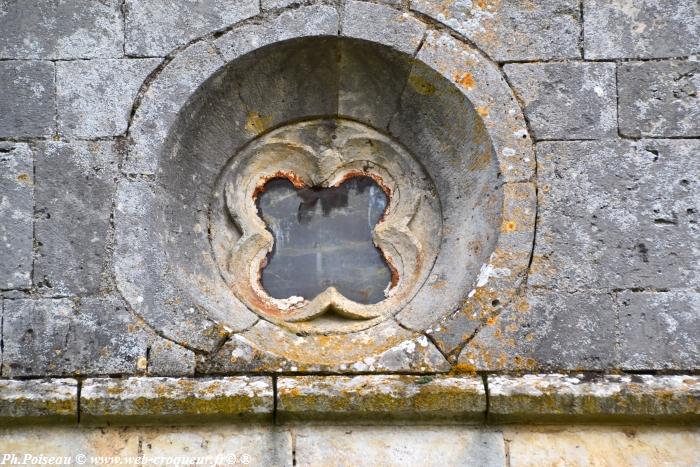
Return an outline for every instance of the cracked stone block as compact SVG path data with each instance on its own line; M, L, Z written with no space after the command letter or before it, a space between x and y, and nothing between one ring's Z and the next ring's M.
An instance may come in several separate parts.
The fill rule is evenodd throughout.
M579 58L580 13L578 0L541 0L534 2L523 0L490 1L474 0L456 2L452 0L410 0L411 9L427 15L455 30L474 43L495 61L536 60Z
M57 62L57 101L59 134L70 137L92 138L119 135L126 132L134 100L144 80L160 63L160 59L97 59L84 61L69 61Z
M700 368L700 349L698 345L698 336L700 336L700 292L689 290L674 290L667 292L643 292L623 291L617 294L617 299L621 332L619 354L619 366L624 370L644 370L655 369L694 370Z
M75 142L70 143L56 142L39 143L36 150L35 211L35 232L38 250L35 261L34 276L36 283L55 295L92 294L99 292L102 277L105 270L105 250L110 227L111 208L115 190L115 177L117 173L117 157L113 142Z
M379 5L361 1L350 0L346 3L341 28L342 35L374 42L380 42L408 54L414 54L423 38L427 26L407 13L383 5Z
M0 137L35 137L50 136L55 133L55 96L54 63L47 61L38 61L24 60L22 61L0 61L0 109Z
M146 423L151 424L162 422L207 420L229 421L227 422L271 419L274 403L272 380L268 377L256 377L240 376L209 379L142 377L123 379L96 378L84 380L80 398L81 421L90 424Z
M528 281L529 285L568 290L623 288L688 288L697 286L700 268L700 251L696 248L698 240L698 178L692 174L700 173L700 140L663 140L538 143L538 223L534 254Z
M20 424L53 423L61 422L66 423L77 423L78 403L78 392L77 381L73 379L54 379L50 380L27 380L23 381L11 380L0 380L0 425L16 426Z
M405 376L366 375L353 377L339 376L326 376L282 377L278 379L277 388L278 400L277 409L279 416L285 419L316 419L383 420L409 419L432 420L482 420L486 410L486 396L482 379L477 377Z
M19 59L35 58L40 59L109 58L123 56L123 24L120 8L122 0L105 0L101 1L87 0L55 1L45 0L21 0L0 3L0 32L0 58Z
M700 432L695 428L673 427L623 427L579 427L563 426L558 429L537 429L518 427L506 427L503 432L504 438L508 441L510 466L514 467L567 465L576 466L607 465L616 466L691 466L697 463L697 447L700 443Z
M164 56L177 46L183 45L200 36L221 29L258 14L260 10L258 0L204 0L196 2L172 2L168 0L126 0L125 6L126 16L126 43L125 47L127 55L140 56Z
M488 375L489 405L489 420L496 422L538 423L575 420L582 422L635 420L641 422L660 420L683 422L700 420L700 377L687 375L667 376L637 375L612 375L598 376L550 374L517 376Z
M618 70L619 104L619 121L621 134L633 137L648 136L663 137L700 137L700 99L698 95L700 88L700 61L690 61L670 60L668 61L632 62L620 64Z
M615 136L617 132L616 108L617 102L615 76L615 63L549 63L547 64L509 64L503 68L514 91L524 105L524 112L536 140L551 139L595 139Z
M146 346L147 336L133 319L120 299L114 298L91 298L82 298L78 304L68 299L37 299L5 300L3 326L4 351L3 356L3 374L12 377L58 375L109 374L133 374L146 369Z
M525 297L515 301L495 317L488 319L486 323L460 353L457 368L466 371L512 371L601 370L610 368L613 362L616 316L611 295L589 291L574 293L530 289Z
M148 359L148 374L155 376L194 376L195 372L195 352L178 345L171 341L162 338L158 338L149 346Z
M481 467L500 467L506 465L505 447L502 434L496 431L471 429L463 427L377 426L327 427L321 429L305 426L296 430L296 466L328 465L330 459L333 465L374 465L378 466L399 465L441 466L450 465L477 465Z
M632 2L625 0L583 0L584 16L584 54L586 59L649 58L678 57L700 53L700 4L693 0L639 0Z
M0 289L25 289L31 287L31 279L33 247L34 171L33 167L32 152L26 143L18 143L0 142L0 259Z

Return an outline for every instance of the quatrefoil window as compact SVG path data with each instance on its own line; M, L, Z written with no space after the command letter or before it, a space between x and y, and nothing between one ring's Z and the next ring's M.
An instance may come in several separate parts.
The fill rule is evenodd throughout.
M262 287L271 296L280 300L294 297L312 299L331 287L349 299L362 304L375 304L385 299L392 284L392 272L381 252L373 243L372 234L383 215L388 203L388 196L371 177L357 176L344 181L337 187L322 188L296 187L289 180L281 178L268 181L257 199L257 210L274 238L273 247L261 272Z
M233 157L219 178L210 212L210 228L213 251L223 277L239 299L263 318L280 323L324 322L324 329L344 330L351 326L365 327L398 312L414 296L428 276L438 252L442 229L440 209L431 180L414 158L390 138L362 124L340 119L322 119L288 125L261 136Z

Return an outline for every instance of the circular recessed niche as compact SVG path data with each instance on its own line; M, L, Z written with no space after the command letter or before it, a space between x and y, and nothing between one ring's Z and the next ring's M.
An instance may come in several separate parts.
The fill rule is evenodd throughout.
M513 165L515 151L504 146L504 137L522 140L523 127L502 127L515 111L493 108L507 117L484 124L484 109L478 110L446 71L382 44L341 37L305 37L267 45L222 65L190 95L169 127L167 139L148 141L157 157L153 179L128 178L119 185L115 263L119 288L138 314L165 335L193 348L212 349L217 341L201 323L213 323L245 337L252 346L295 360L315 360L315 349L303 343L315 335L336 336L337 350L326 360L344 361L343 352L361 342L367 355L384 350L394 335L412 338L407 329L421 331L475 299L473 289L484 286L484 271L496 255L515 257L499 241L509 200L508 182L501 173ZM342 287L343 264L353 264L353 253L335 265L332 254L328 260L339 283L319 283L316 296L272 294L265 286L265 267L272 267L280 238L279 226L271 222L273 187L299 199L291 209L297 209L310 196L304 212L319 216L313 222L350 222L366 202L380 207L381 215L374 213L362 251L380 258L390 273L379 271L373 299L363 300ZM340 190L327 196L344 196L339 217L323 217L322 190ZM279 339L304 350L287 356ZM158 95L146 95L145 100L168 99L167 84ZM292 272L300 277L306 273L302 263L290 263ZM281 211L278 219L299 220L301 215ZM270 324L276 338L265 337ZM527 264L529 253L516 261ZM507 85L496 79L494 89ZM511 101L503 109L518 109ZM294 285L294 275L282 279ZM334 245L324 237L325 247Z

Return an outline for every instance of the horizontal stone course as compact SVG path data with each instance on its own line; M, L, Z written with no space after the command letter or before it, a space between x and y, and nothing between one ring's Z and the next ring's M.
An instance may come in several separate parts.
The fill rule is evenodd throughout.
M488 420L496 422L519 422L584 421L645 420L664 419L668 421L700 421L700 378L696 376L654 376L648 375L587 377L583 375L550 375L528 375L517 377L490 375L488 379L489 399Z
M358 420L370 419L383 421L408 418L425 420L436 419L460 421L482 421L486 410L486 396L481 378L474 377L412 376L396 376L369 375L352 377L338 376L320 376L280 377L277 384L278 397L277 414L283 420L302 419Z
M89 424L154 424L177 421L190 423L206 419L232 422L247 419L271 419L274 406L272 380L268 377L250 377L243 376L206 379L143 377L123 379L87 379L83 383L80 399L81 413L81 422Z
M78 419L78 382L73 379L55 379L51 380L0 380L0 425L16 426L20 424L49 423L76 423Z

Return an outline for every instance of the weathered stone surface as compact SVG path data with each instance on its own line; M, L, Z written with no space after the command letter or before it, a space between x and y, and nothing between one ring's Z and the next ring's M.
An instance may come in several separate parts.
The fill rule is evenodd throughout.
M48 465L50 458L54 457L54 464L65 465L78 465L82 462L87 465L108 462L118 463L118 459L125 464L130 463L136 463L135 459L142 454L140 447L141 433L135 430L129 430L121 428L87 429L79 427L55 426L48 427L36 426L29 427L10 427L0 429L0 449L9 456L14 455L20 465L24 460L28 463L38 465L42 464ZM31 455L29 459L25 459L27 455ZM131 462L127 460L131 456Z
M85 61L71 61L57 62L57 97L59 133L64 136L90 138L119 135L126 131L134 100L141 85L150 72L160 63L160 59L133 59L111 60L96 59Z
M391 376L369 375L352 377L334 376L280 377L277 383L277 415L285 420L294 419L363 420L393 420L398 419L421 420L465 420L482 421L486 410L486 396L482 379L477 377L465 377L459 378L436 376Z
M488 419L494 421L541 422L575 420L583 422L588 421L638 420L693 421L700 419L700 377L686 375L670 376L635 375L629 376L593 376L549 374L545 375L527 375L516 377L488 375L489 404Z
M617 358L619 366L624 370L641 370L658 369L695 370L700 368L700 350L697 338L700 334L700 294L696 291L673 290L668 292L642 292L622 291L616 295L620 325L620 345Z
M503 435L508 445L510 466L515 467L527 466L562 465L581 467L595 465L613 465L626 467L668 465L689 467L697 464L697 450L700 445L700 431L696 428L669 428L635 427L613 428L589 427L541 428L504 428Z
M145 92L139 106L134 114L129 134L133 142L123 163L122 170L127 173L138 173L151 174L155 172L158 165L158 147L166 139L171 126L180 110L194 91L222 65L223 61L217 54L213 46L207 42L198 42L179 54L161 70L156 79Z
M321 429L310 427L302 427L297 431L296 442L296 461L298 466L310 466L323 465L334 466L357 465L391 466L398 465L443 466L448 465L475 465L487 467L500 467L506 464L504 441L500 432L485 430L470 430L463 427L423 427L407 426L385 427L364 427L356 426L351 429L344 427L325 427Z
M619 102L619 118L620 132L627 136L693 137L700 136L700 72L700 61L690 61L670 60L668 61L630 62L620 64L618 70Z
M486 323L460 353L457 368L469 371L513 371L602 370L612 367L614 355L616 316L611 295L589 291L574 293L530 289L525 297L513 302L498 315L487 318Z
M311 372L358 373L370 372L385 373L437 373L449 371L450 365L436 347L424 336L414 337L408 332L395 326L384 323L377 325L378 331L353 333L349 340L340 335L296 335L261 320L247 332L234 335L212 357L200 356L197 365L197 373L282 372ZM256 347L253 343L265 345L265 349Z
M55 102L54 63L46 61L28 61L0 61L0 96L2 96L2 112L0 112L0 137L21 137L50 136L55 133Z
M550 0L534 2L523 0L495 1L475 1L457 2L446 0L411 0L411 9L421 12L450 27L466 37L496 61L537 60L572 58L580 57L578 46L580 30L580 16L578 0Z
M523 101L525 115L528 119L535 139L595 139L615 136L617 130L616 103L615 65L611 63L555 63L541 64L510 64L505 66L504 70L516 94Z
M140 377L125 379L89 379L84 381L80 397L81 421L90 424L113 424L117 423L138 424L153 424L178 421L189 423L204 420L234 421L271 418L274 403L272 382L271 378L239 376L213 379L164 378L158 377Z
M259 13L259 0L206 0L196 3L173 3L167 0L127 0L125 5L126 17L126 41L125 50L128 55L141 56L164 56L176 47L184 44L198 37L230 25Z
M162 456L175 458L180 457L219 460L219 465L241 465L293 467L293 443L290 431L267 426L225 425L209 426L180 428L174 427L161 427L149 429L140 429L142 436L143 455L152 458Z
M697 249L698 179L690 174L700 173L699 160L700 140L649 140L634 142L566 142L538 144L539 209L536 245L528 282L532 285L568 290L582 290L590 288L673 288L693 287L697 284L700 267L700 253Z
M35 234L38 248L34 268L34 281L41 287L49 289L44 291L55 295L94 294L99 292L102 278L105 273L105 249L108 235L117 168L117 157L113 142L76 142L71 143L53 142L37 144L35 166Z
M157 220L161 213L156 198L156 185L141 179L122 179L118 187L114 211L115 239L114 265L117 287L134 311L152 327L169 339L191 348L208 351L217 347L231 330L210 320L178 287L176 281L165 279L168 268L162 245L164 232ZM237 324L236 330L248 328L257 319L251 311L247 314L228 321Z
M4 343L3 364L3 374L10 377L31 376L98 374L130 374L139 372L146 369L146 335L133 320L122 301L115 298L82 298L78 304L68 299L6 300L4 305L3 336Z
M387 6L360 1L350 0L345 5L341 28L341 35L385 44L407 54L414 54L418 47L424 35L427 26L408 13L397 10Z
M21 59L35 58L42 59L59 59L109 57L120 57L123 53L123 24L120 11L121 0L108 0L96 2L91 0L51 1L41 0L4 1L0 7L0 30L4 31L0 38L0 58Z
M54 379L52 380L28 380L24 381L0 380L0 425L15 425L25 423L34 423L77 422L78 402L78 396L77 381L72 379Z
M0 289L19 289L32 287L31 274L32 268L34 189L34 174L31 148L26 143L18 143L0 142L0 258Z
M149 346L148 357L148 374L155 376L194 376L195 370L195 352L178 345L171 341L162 338L158 338Z
M643 58L673 57L691 55L700 52L700 5L697 1L643 0L632 2L625 0L583 0L584 16L584 54L586 59Z
M339 20L337 9L329 5L310 5L283 12L262 24L243 24L235 27L230 31L216 39L215 43L224 58L228 62L254 50L278 42L295 38L315 36L334 36L338 34Z

